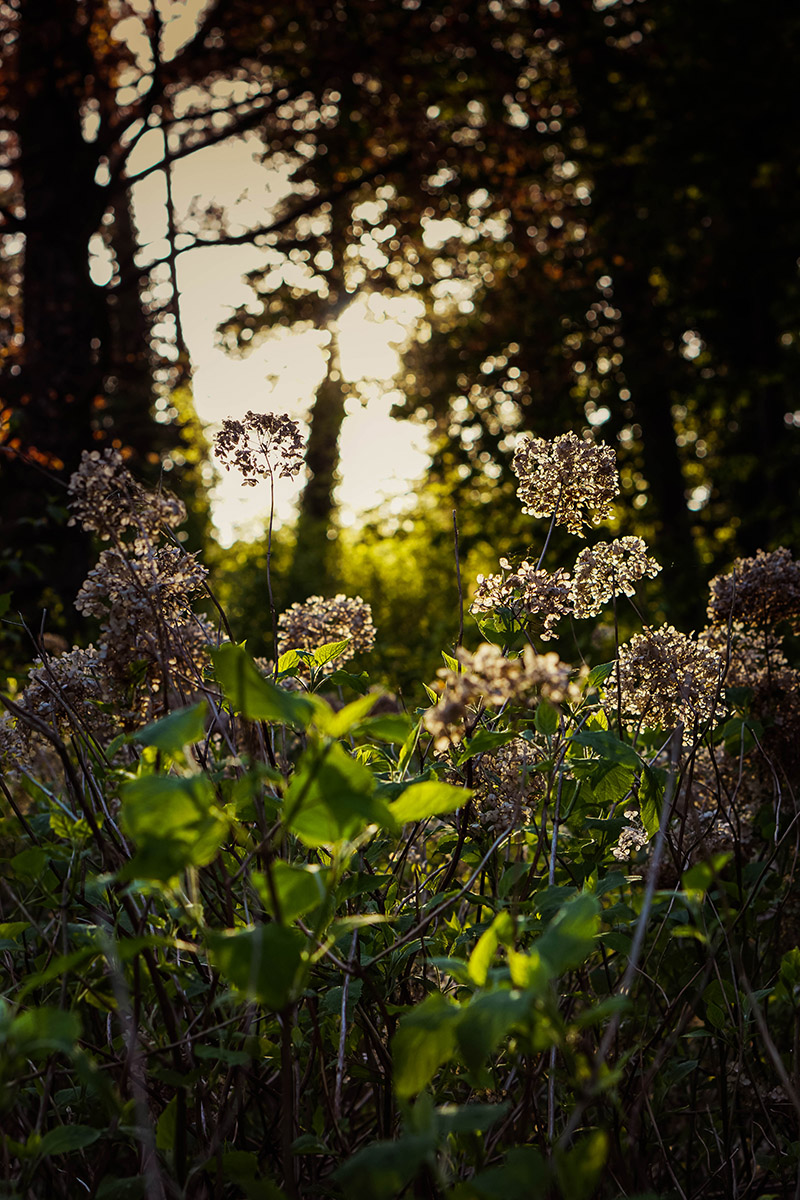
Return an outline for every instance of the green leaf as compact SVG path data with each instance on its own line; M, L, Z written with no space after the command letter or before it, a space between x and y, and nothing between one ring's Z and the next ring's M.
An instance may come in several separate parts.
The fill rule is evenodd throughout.
M456 1040L462 1059L469 1069L477 1071L513 1028L526 1026L531 1012L531 996L522 991L501 988L474 996L464 1009L455 1029Z
M316 712L315 723L320 730L330 737L339 738L346 735L366 717L380 697L379 692L369 692L347 705L337 712L327 707Z
M663 799L667 776L663 769L645 766L642 771L639 792L639 806L641 819L648 837L652 838L658 831L660 824Z
M313 663L315 667L320 668L338 657L349 646L352 639L349 637L345 639L325 644L317 648L313 653Z
M536 949L549 965L553 977L559 976L568 970L581 966L593 949L595 936L598 930L600 905L595 895L583 892L577 895L561 908L545 932L536 942Z
M508 1151L501 1165L480 1172L467 1184L453 1192L453 1200L522 1200L543 1200L549 1191L550 1177L547 1167L539 1151L532 1146L516 1146ZM563 1193L564 1200L572 1200L568 1193Z
M333 672L330 676L326 677L325 684L331 684L335 686L346 686L363 695L367 690L369 686L369 677L367 672L363 671L356 675L340 669Z
M374 740L395 744L404 745L410 734L415 733L415 728L408 717L404 714L388 714L369 718L361 723L357 731L358 735Z
M136 732L130 736L132 741L155 747L165 753L175 756L183 751L184 746L200 741L204 738L206 717L208 710L207 702L203 699L199 704L176 711Z
M726 865L733 856L729 853L717 853L709 861L697 863L683 874L681 884L683 890L690 893L695 893L699 898L708 891Z
M440 1132L445 1135L478 1132L484 1132L508 1112L511 1106L509 1102L505 1101L500 1103L471 1103L460 1106L449 1104L438 1107L435 1111L435 1120Z
M287 923L319 906L326 899L329 873L317 864L303 866L290 864L282 860L276 860L270 868L273 885L280 909L280 920ZM270 915L277 919L272 891L269 885L266 874L254 873L253 878L261 899Z
M250 926L243 929L211 932L208 939L209 958L222 977L247 997L257 1000L267 1008L278 1011L284 1008L300 993L305 962L305 939L298 931L274 923L267 925Z
M390 807L391 812L397 823L402 824L452 812L466 804L472 795L472 790L436 781L427 781L410 785Z
M559 724L559 715L558 711L553 704L543 698L537 707L534 718L534 724L537 731L546 736L552 736L557 732Z
M178 1098L176 1094L167 1104L158 1119L156 1126L156 1147L163 1152L174 1152L178 1113L177 1108Z
M279 656L277 664L277 670L278 674L293 672L301 665L301 659L297 651L292 649Z
M375 796L375 780L368 768L349 756L340 744L332 744L317 752L309 751L302 757L285 796L284 819L287 827L309 846L332 844L341 840L351 840L371 824L394 828L394 820L387 805Z
M394 1066L393 1082L399 1099L410 1099L428 1085L439 1067L454 1056L457 1048L455 1030L461 1015L461 1009L439 994L433 993L401 1019L392 1043Z
M442 658L447 668L457 673L462 673L464 668L457 658L450 655L444 651L441 651Z
M315 713L314 705L310 700L275 686L260 674L252 658L242 646L227 643L210 651L217 678L233 710L252 720L263 720L306 728Z
M126 879L141 878L167 882L189 866L203 866L212 861L228 831L229 822L216 803L213 786L205 775L195 775L184 777L153 775L137 778L122 789L122 826L137 845L137 853L123 869L121 877Z
M588 1200L593 1194L599 1182L607 1158L609 1142L607 1133L603 1130L595 1130L577 1139L571 1149L556 1154L556 1168L562 1195L573 1200Z
M630 792L635 778L635 772L629 767L625 767L618 764L612 764L607 767L604 765L591 780L592 793L596 801L604 805L610 805L620 800Z
M489 970L498 948L501 944L507 946L513 944L514 930L514 923L509 913L503 910L494 920L491 925L481 936L471 954L468 963L468 970L471 980L479 987L485 986Z
M493 732L482 728L463 746L457 757L457 765L462 765L477 754L488 753L516 739L518 735L514 730Z
M597 687L605 681L612 673L616 664L612 661L604 664L599 664L592 669L587 677L585 686L586 690Z
M40 1155L45 1156L68 1153L72 1151L79 1150L96 1142L101 1136L101 1130L85 1125L65 1125L50 1130L43 1135L37 1149Z
M415 1177L426 1160L434 1154L435 1142L429 1133L405 1134L396 1140L376 1142L363 1148L341 1165L333 1175L340 1186L344 1195L363 1197L367 1200L395 1200Z
M36 1057L55 1051L71 1053L81 1033L81 1024L78 1014L50 1007L41 1007L23 1012L12 1021L9 1033L9 1038L25 1056Z
M607 731L600 731L588 732L584 731L574 735L571 739L572 743L592 749L607 761L636 769L641 767L641 761L636 751L628 744L623 742L614 735Z

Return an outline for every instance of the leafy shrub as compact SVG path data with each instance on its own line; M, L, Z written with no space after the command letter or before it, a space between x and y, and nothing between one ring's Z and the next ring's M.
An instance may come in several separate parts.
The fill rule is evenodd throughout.
M566 621L595 620L659 568L639 538L592 544L572 568L544 569L549 533L538 557L479 579L473 609L485 643L445 657L427 706L411 713L370 685L363 666L373 629L363 602L318 602L270 624L292 640L275 663L253 658L225 626L194 614L206 586L203 569L173 537L183 515L179 502L138 488L115 453L87 456L72 485L73 514L108 543L78 600L101 624L96 647L45 650L18 695L2 695L0 873L0 1059L4 1196L124 1197L443 1196L455 1199L786 1194L798 1177L800 958L796 896L798 689L782 636L798 626L798 569L785 550L743 561L711 585L710 626L695 636L646 626L604 663L573 668L541 644ZM523 444L515 464L526 509L579 535L617 494L610 450L572 437ZM248 451L247 470L271 479L268 438ZM297 450L289 425L252 422ZM227 454L246 431L228 428Z

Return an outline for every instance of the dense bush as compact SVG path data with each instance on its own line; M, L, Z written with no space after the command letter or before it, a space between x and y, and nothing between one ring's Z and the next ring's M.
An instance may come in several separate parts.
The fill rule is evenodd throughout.
M646 625L602 663L571 668L544 645L568 621L616 623L616 604L660 568L638 537L592 543L569 570L544 568L549 532L535 561L510 564L477 581L471 608L485 640L476 650L447 652L428 706L412 712L368 683L373 615L359 597L316 598L269 621L278 637L278 660L255 659L231 637L221 608L216 622L195 614L207 587L204 570L175 540L183 506L138 487L115 452L87 455L71 486L73 516L107 545L78 597L78 608L99 622L97 645L73 650L45 638L27 684L1 701L0 1060L3 1196L40 1197L428 1196L467 1200L594 1196L734 1197L794 1194L800 1168L800 914L793 890L798 850L798 684L783 641L800 623L800 570L785 550L742 561L711 584L708 627L695 636ZM612 451L570 435L522 442L514 463L527 511L578 535L608 513L618 489ZM228 431L227 454L249 434L246 470L269 479L297 450L290 424L257 418Z

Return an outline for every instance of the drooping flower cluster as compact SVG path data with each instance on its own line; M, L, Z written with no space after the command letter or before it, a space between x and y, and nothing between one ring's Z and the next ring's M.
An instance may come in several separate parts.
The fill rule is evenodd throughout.
M336 659L322 669L330 673L341 663L353 658L356 654L369 652L374 647L376 632L372 619L371 606L359 596L352 597L339 594L327 600L320 596L312 596L302 603L295 603L278 618L278 650L280 655L290 649L313 651L326 644L350 639L349 644Z
M97 654L123 682L127 680L130 666L143 661L150 694L177 689L176 700L183 702L199 680L205 646L212 640L212 631L205 621L193 612L192 605L207 575L206 569L176 544L162 544L162 530L175 528L186 516L184 504L160 491L150 492L134 480L117 450L84 453L79 470L72 476L69 489L74 517L87 530L114 544L103 552L82 586L74 604L82 614L99 618L102 627Z
M479 575L471 609L473 613L494 612L504 608L511 610L517 618L535 616L542 622L539 634L542 640L548 640L555 636L559 620L573 611L573 598L571 580L568 572L560 568L553 572L544 571L525 561L515 570L510 570L507 560L501 560L502 574L487 576Z
M767 629L782 621L787 621L795 632L800 631L800 562L793 560L791 552L783 546L772 552L758 551L754 557L736 559L732 572L716 576L709 584L710 595L708 607L709 620L717 624L725 624L732 618L752 628Z
M459 728L471 708L483 703L498 708L506 703L527 704L540 698L557 705L566 702L577 702L581 694L581 675L576 681L572 668L553 653L539 655L528 645L519 657L508 659L495 644L482 644L474 654L460 647L456 656L464 669L457 671L443 667L438 673L443 681L443 693L437 704L426 712L423 719L425 727L435 738L440 749L453 740L459 740L464 732Z
M586 618L596 616L607 603L620 594L632 597L635 593L635 585L645 577L654 577L661 569L660 565L647 554L647 547L643 540L636 536L626 536L608 543L601 542L580 552L576 561L572 581L572 594L575 617Z
M612 514L611 501L620 492L615 453L612 447L584 440L570 432L549 441L541 438L529 438L521 443L514 454L512 468L520 481L517 491L525 512L539 518L555 517L555 523L565 525L569 531L580 537L584 537L583 526L589 523L588 513L592 513L591 520L595 525Z
M547 790L544 775L534 771L535 759L533 748L525 739L518 738L492 752L480 756L476 759L473 798L473 805L478 824L494 834L504 829L529 824L536 806Z
M601 542L580 552L572 575L562 568L549 572L524 561L515 571L505 559L500 560L502 572L488 577L479 574L471 611L478 613L509 609L518 618L536 617L541 621L540 638L548 640L556 635L558 622L567 615L585 618L596 616L616 595L634 596L636 584L646 577L654 577L662 567L647 554L646 544L637 536L627 536L609 543Z
M665 625L658 629L635 635L620 649L617 662L607 684L607 693L611 698L619 688L624 716L639 720L647 726L669 729L679 724L692 725L695 720L704 721L720 710L719 691L724 665L722 657L707 646L679 632L671 626Z
M242 474L244 483L249 486L255 486L259 480L270 477L276 473L281 477L293 478L300 472L303 460L303 441L298 423L286 414L257 414L249 411L242 420L226 419L215 437L215 453L228 471L233 466Z
M135 552L141 552L146 541L156 541L162 527L177 528L186 518L186 509L181 501L159 489L150 492L137 483L125 465L123 457L119 451L110 448L103 451L83 452L80 466L70 479L69 488L72 515L69 525L79 523L85 531L95 533L104 541L113 540L118 543L133 532Z
M628 860L636 856L639 850L648 843L648 836L643 826L639 812L635 809L624 810L624 817L629 821L629 825L621 830L617 843L612 849L613 857L620 861Z

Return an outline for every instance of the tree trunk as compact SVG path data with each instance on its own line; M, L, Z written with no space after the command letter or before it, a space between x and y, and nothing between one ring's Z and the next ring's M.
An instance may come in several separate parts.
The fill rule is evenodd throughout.
M94 155L81 134L81 107L85 77L90 69L85 28L77 22L75 5L68 0L22 0L19 17L17 127L19 142L19 178L25 206L25 261L22 309L24 344L18 375L3 379L3 390L13 409L10 444L18 453L3 455L0 498L7 534L4 551L14 606L22 609L29 620L37 620L31 609L49 588L72 600L89 564L89 541L79 530L65 528L58 510L65 506L67 481L80 462L81 451L92 446L91 419L93 398L101 392L100 343L100 294L89 276L88 243L103 209L103 196L94 179Z

